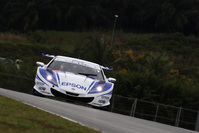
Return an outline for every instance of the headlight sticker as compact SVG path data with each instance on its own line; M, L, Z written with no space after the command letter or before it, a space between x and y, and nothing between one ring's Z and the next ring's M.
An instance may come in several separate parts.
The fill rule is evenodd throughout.
M107 90L106 86L108 85L106 83L100 84L96 83L93 87L89 92L88 94L90 94L102 92L105 90ZM109 89L109 88L108 87L108 89Z
M58 87L58 84L55 76L53 76L55 75L50 73L46 71L45 70L45 74L47 81L48 81L54 85Z

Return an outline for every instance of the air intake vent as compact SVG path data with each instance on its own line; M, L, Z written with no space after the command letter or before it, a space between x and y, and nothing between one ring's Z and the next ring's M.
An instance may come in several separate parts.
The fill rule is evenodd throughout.
M55 97L59 97L64 98L69 101L72 101L77 102L75 101L82 103L89 103L93 101L94 99L94 97L78 97L77 98L78 94L70 93L66 92L66 94L61 93L57 91L56 90L51 88L51 92Z
M65 93L71 96L76 96L76 97L80 95L78 94L73 93L69 92L67 92Z
M51 92L55 97L59 97L64 98L66 97L66 95L57 91L56 90L51 88Z

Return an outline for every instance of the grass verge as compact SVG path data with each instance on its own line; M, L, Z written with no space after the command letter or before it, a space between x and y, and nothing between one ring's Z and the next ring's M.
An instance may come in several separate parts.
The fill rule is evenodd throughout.
M20 132L27 133L76 133L80 133L78 132L85 133L98 133L100 132L89 128L67 120L55 115L49 113L30 106L26 105L22 103L3 96L0 96L0 133L22 133Z

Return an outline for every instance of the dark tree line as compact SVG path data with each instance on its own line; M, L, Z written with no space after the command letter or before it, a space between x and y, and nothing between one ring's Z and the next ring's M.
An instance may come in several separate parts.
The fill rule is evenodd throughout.
M114 20L114 15L117 14L120 16L117 22L117 28L129 32L181 32L185 34L192 34L199 35L199 0L0 0L0 31L19 30L24 32L33 31L38 29L47 30L70 30L74 31L101 30L108 30L112 29Z

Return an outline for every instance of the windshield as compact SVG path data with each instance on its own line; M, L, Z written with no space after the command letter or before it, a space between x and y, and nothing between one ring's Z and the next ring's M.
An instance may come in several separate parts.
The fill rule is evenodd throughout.
M53 70L61 71L66 72L71 72L77 74L83 75L103 81L104 79L102 72L102 70L98 70L93 68L78 64L66 62L58 61L54 61L47 67Z

